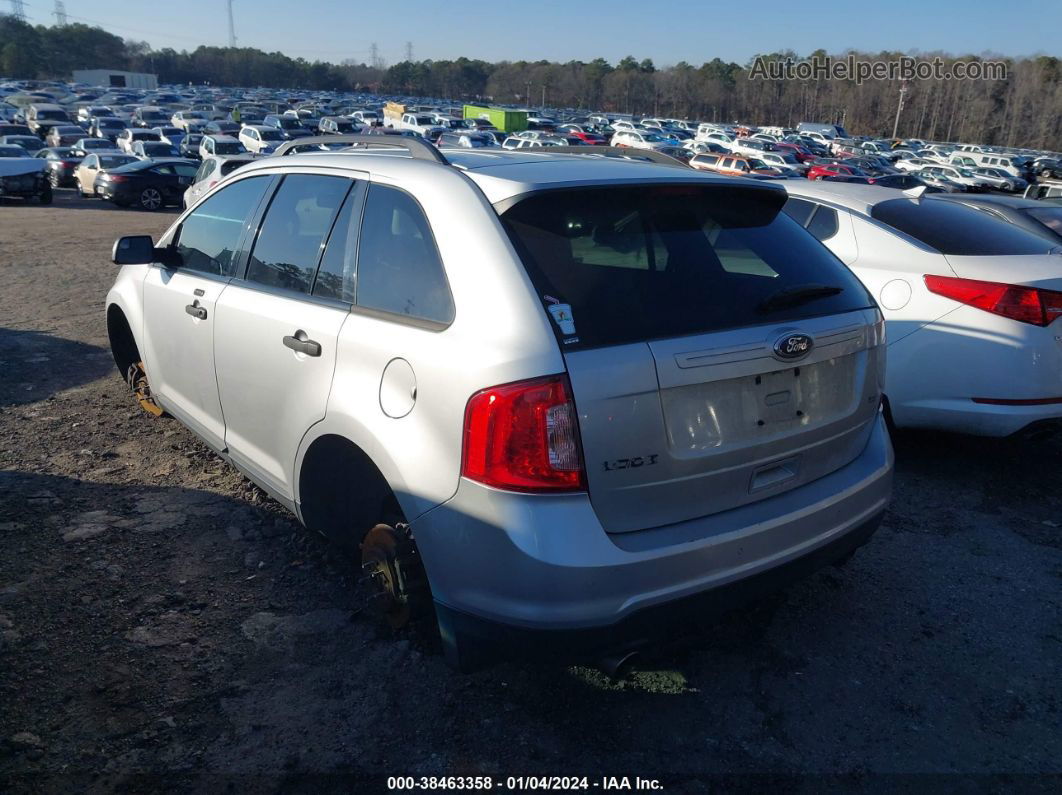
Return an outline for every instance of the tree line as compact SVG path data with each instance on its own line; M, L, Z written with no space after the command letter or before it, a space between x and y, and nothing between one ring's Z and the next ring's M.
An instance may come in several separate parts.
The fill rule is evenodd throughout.
M7 16L0 17L0 76L68 80L73 69L109 68L156 73L161 83L276 88L298 90L357 90L392 95L433 97L457 102L469 100L732 122L794 126L801 121L840 122L852 133L891 135L901 87L899 80L866 81L816 79L763 81L750 78L753 59L743 65L714 58L699 65L683 62L665 67L629 56L613 64L601 58L563 63L544 61L489 62L471 59L407 61L388 66L347 61L337 64L296 58L252 48L198 47L194 50L154 49L144 42L127 41L100 28L84 25L32 26ZM1062 59L1049 56L1005 58L1007 77L990 80L917 79L908 84L898 127L899 136L1062 150ZM902 53L856 53L859 58L890 61ZM981 57L930 53L949 64ZM765 60L798 59L792 51L762 55Z

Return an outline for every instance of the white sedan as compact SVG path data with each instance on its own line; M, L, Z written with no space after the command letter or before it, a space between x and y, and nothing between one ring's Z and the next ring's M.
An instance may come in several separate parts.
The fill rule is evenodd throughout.
M817 237L855 273L879 303L887 323L888 363L885 393L896 426L932 428L986 436L1007 436L1038 422L1062 419L1062 286L1062 257L1049 241L963 205L888 188L856 184L797 180L783 183L790 197L784 210Z

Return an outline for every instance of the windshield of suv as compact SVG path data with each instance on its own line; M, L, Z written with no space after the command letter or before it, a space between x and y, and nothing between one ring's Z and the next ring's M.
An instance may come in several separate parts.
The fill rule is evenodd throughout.
M102 128L125 128L126 126L125 122L117 118L111 117L106 117L98 120L98 126Z
M841 312L874 305L859 281L826 249L780 209L782 199L773 191L729 186L725 188L680 184L671 185L604 187L545 191L526 197L501 214L507 230L544 305L558 303L569 304L579 332L579 342L564 347L590 347L656 339ZM820 288L807 301L767 301L774 296L810 287Z
M302 123L297 119L290 117L281 117L279 120L280 126L284 129L303 129Z
M993 220L981 212L952 202L931 200L917 202L906 199L892 199L876 204L871 211L872 217L905 233L944 254L978 256L1044 254L1051 245L1042 238L1003 221Z

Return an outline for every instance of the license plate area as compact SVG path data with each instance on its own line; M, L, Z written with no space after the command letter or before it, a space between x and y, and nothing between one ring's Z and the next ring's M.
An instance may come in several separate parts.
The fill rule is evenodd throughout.
M708 453L761 444L851 415L857 409L860 391L857 384L859 355L849 355L767 372L680 386L662 390L661 397L671 454L679 458L695 458Z
M750 377L749 391L755 396L755 401L759 407L758 426L796 420L804 416L804 393L800 384L801 370L798 366L783 370Z

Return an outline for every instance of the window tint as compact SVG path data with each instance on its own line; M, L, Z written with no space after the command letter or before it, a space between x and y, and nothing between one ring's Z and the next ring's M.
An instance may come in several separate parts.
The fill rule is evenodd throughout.
M352 183L349 178L296 174L286 176L271 201L263 220L248 265L247 280L270 286L309 293L323 244L337 210Z
M231 275L236 250L245 221L254 211L269 181L270 177L254 177L228 186L197 207L182 223L176 248L184 269L219 275Z
M577 341L565 340L565 348L611 345L706 332L720 329L776 322L867 307L872 303L862 285L832 254L808 237L790 217L777 211L777 197L760 189L679 185L630 188L602 188L542 192L522 200L501 216L544 305L552 298L571 306L578 333ZM783 291L809 283L841 287L839 294L796 303L781 301L765 308L765 300Z
M1037 208L1026 210L1025 212L1050 229L1057 235L1062 236L1062 207L1054 206L1048 206L1043 208Z
M217 161L211 160L206 160L201 165L196 175L196 182L207 178L215 169Z
M340 300L349 303L354 302L355 265L357 250L358 219L352 218L354 208L357 204L357 191L352 190L347 196L333 226L313 287L313 295Z
M783 208L784 212L794 219L798 223L805 226L815 207L814 203L794 197L790 197Z
M964 206L947 201L927 200L916 202L905 199L893 199L874 205L872 217L905 233L944 254L981 256L1039 254L1046 252L1051 245L1040 237L1009 224L988 219L983 214Z
M811 221L807 226L807 230L814 236L821 241L828 239L837 233L838 229L838 215L836 211L831 208L819 205Z
M359 253L356 298L360 306L442 323L450 323L454 316L454 307L437 248L427 220L419 206L407 193L375 183L369 187L366 208L362 225Z

